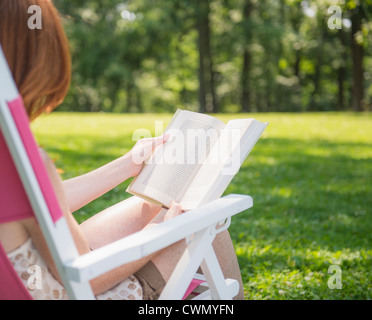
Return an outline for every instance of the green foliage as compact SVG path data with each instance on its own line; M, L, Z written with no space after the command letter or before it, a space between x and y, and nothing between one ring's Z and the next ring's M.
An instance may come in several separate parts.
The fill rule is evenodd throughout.
M372 6L370 1L344 0L335 1L265 0L209 0L210 11L209 20L211 49L212 73L219 109L224 112L240 111L243 99L247 99L252 111L301 111L346 110L352 108L352 70L354 66L351 53L352 38L364 47L364 57L357 58L363 60L365 72L360 76L365 87L364 108L368 109L372 100L371 65L371 18ZM198 1L155 0L151 2L140 0L112 0L98 1L54 0L65 18L65 27L70 40L74 69L72 87L61 111L150 112L174 111L179 106L193 110L199 109L199 56L197 22L198 12ZM327 10L333 4L341 5L343 18L350 22L353 16L360 16L362 28L352 36L350 26L344 25L341 30L328 28L327 22L331 15ZM249 66L243 69L244 53L249 50ZM245 17L244 8L250 8L249 15ZM244 90L249 92L249 97L243 95ZM248 81L241 81L246 76Z
M271 123L226 192L249 194L254 198L254 208L235 217L230 228L241 268L245 291L247 299L372 299L372 235L371 231L372 219L372 116L368 114L342 113L283 114L271 113L217 115L221 120L226 121L233 118L247 116ZM123 115L99 114L55 113L39 119L32 126L39 143L45 148L61 170L65 179L88 172L124 154L133 146L132 135L135 129L143 128L155 133L155 121L163 120L165 128L172 114ZM125 191L128 181L75 213L76 219L80 222L129 196ZM342 289L329 289L327 285L329 277L328 268L334 264L339 265L342 271Z

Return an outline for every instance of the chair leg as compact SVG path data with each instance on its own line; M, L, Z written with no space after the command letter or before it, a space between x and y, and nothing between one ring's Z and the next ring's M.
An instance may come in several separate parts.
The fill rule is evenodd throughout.
M65 288L70 300L95 300L95 297L89 284L90 283L79 283L72 281L67 281L63 284L65 284Z
M215 299L213 298L211 290L209 288L207 283L203 283L199 287L195 289L193 293L197 295L190 300L211 300ZM226 279L227 292L228 292L231 297L232 297L236 296L239 290L239 284L237 280L230 279Z
M229 279L225 279L212 245L216 232L214 226L202 231L195 235L189 244L177 265L161 295L158 300L174 299L178 300L182 298L197 270L200 266L210 289L198 298L204 297L219 300L231 300L239 292L239 283L235 280Z
M215 236L214 228L209 228L196 234L188 245L183 254L158 300L164 300L171 299L180 300L183 296L202 262L205 256L205 252L210 248L212 248L212 243Z
M205 255L205 257L201 265L202 272L206 279L211 291L212 298L218 300L230 300L238 294L239 289L239 285L237 281L232 279L225 279L219 264L219 263L212 246Z

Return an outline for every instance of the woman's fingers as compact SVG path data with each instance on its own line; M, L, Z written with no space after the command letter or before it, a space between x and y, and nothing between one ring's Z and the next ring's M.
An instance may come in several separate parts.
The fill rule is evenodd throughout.
M164 143L169 139L169 135L164 135L157 137L153 138L149 138L143 139L138 141L133 149L133 159L135 163L135 164L139 165L148 160L151 155L153 150L157 147Z
M170 206L170 207L164 217L164 220L168 220L173 218L183 213L182 208L180 204L174 201L173 200Z
M162 136L163 138L163 143L164 143L170 138L170 134L166 134Z
M147 142L150 144L151 144L152 148L154 149L160 145L164 143L169 139L170 135L168 134L153 138L149 138Z

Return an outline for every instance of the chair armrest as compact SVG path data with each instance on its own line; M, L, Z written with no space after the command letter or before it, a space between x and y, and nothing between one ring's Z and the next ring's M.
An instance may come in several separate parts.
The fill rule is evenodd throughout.
M119 266L139 259L149 255L208 227L216 224L253 206L253 201L250 196L240 195L229 195L197 208L153 227L136 233L93 251L83 255L71 261L67 261L64 265L67 277L72 280L78 282L87 281L96 277Z

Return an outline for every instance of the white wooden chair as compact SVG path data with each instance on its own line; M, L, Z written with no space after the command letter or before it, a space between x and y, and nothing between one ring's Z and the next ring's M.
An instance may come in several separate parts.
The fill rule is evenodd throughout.
M141 231L84 255L79 255L66 222L61 212L30 129L27 116L20 96L15 85L0 46L0 166L7 166L7 173L16 170L17 179L5 181L5 177L0 177L0 191L17 193L16 206L13 202L1 205L0 216L0 223L27 218L16 210L28 210L29 214L35 216L42 230L68 295L72 299L95 299L88 281L123 264L136 260L158 251L182 239L187 239L188 246L161 295L159 299L182 299L193 279L201 277L196 273L200 266L208 289L194 299L231 299L238 293L239 285L235 279L225 279L212 246L217 233L228 228L232 216L252 207L252 198L244 195L230 195L217 200L165 222L145 231ZM30 299L31 297L10 263L0 243L0 299Z

